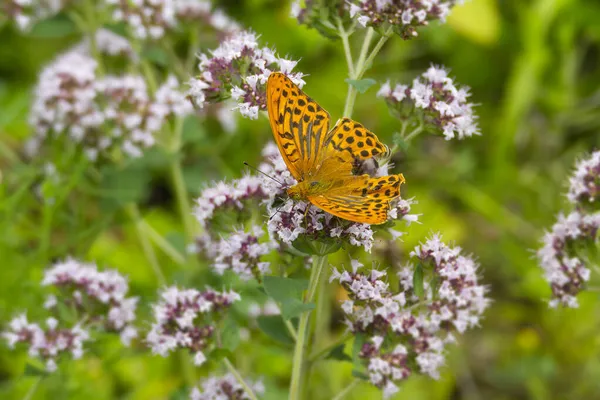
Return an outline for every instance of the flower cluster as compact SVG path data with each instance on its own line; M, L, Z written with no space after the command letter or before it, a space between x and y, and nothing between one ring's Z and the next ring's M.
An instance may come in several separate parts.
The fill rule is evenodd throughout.
M337 22L341 19L343 24L347 24L351 23L351 18L349 12L349 3L345 0L296 0L292 2L290 13L293 18L297 19L298 23L314 28L327 37L336 37L340 34L337 30Z
M258 279L270 270L270 262L260 261L261 257L271 252L275 247L275 243L268 241L259 244L259 240L263 235L263 229L259 226L254 226L247 232L241 230L235 231L227 237L223 237L219 242L214 245L214 263L213 267L217 273L222 275L226 270L230 270L239 275L241 279L248 280L254 277Z
M560 214L551 231L546 234L543 239L543 246L537 253L540 265L544 271L545 277L551 286L553 298L549 303L552 308L561 305L569 307L578 307L578 302L575 296L584 288L584 283L590 279L590 271L586 266L586 261L580 254L585 251L585 247L589 242L593 247L597 241L596 237L600 224L600 212L589 214L583 214L578 211L574 211L567 216Z
M21 30L26 30L32 27L36 22L49 17L57 13L63 8L65 1L61 0L7 0L0 8L3 13L4 14L14 21Z
M580 206L584 208L589 207L600 200L600 151L595 151L589 158L584 159L577 163L575 171L569 181L569 189L567 195L570 202L577 206Z
M343 302L342 309L346 316L346 323L352 332L364 335L370 339L363 344L360 355L365 361L371 382L384 390L386 397L398 390L396 383L415 373L425 374L437 379L439 367L443 365L445 345L454 341L454 332L462 334L469 328L476 326L489 303L486 297L486 288L478 283L476 263L472 258L462 255L460 248L446 245L435 235L417 248L410 255L419 261L419 267L408 265L399 272L400 290L396 294L385 280L386 272L373 269L367 273L358 271L363 265L353 260L351 272L334 270L331 280L336 280L347 290L349 299ZM423 268L431 279L418 282L413 282L414 268Z
M97 51L101 54L113 57L122 57L137 62L138 60L138 56L135 52L129 40L107 29L102 29L97 30L94 36L94 43ZM91 55L91 46L89 37L86 37L79 45L74 48L75 52Z
M233 302L240 300L240 296L232 291L220 293L209 288L202 292L195 289L188 289L182 290L175 287L170 287L161 292L161 300L152 307L155 320L146 338L147 342L151 348L153 353L166 357L168 353L179 348L187 349L194 354L194 365L201 365L207 360L204 351L211 350L213 336L217 328L216 324L223 311L229 308Z
M261 178L251 176L247 176L229 183L219 182L211 187L207 187L196 201L194 209L194 215L203 228L208 228L220 212L233 210L240 212L243 210L247 201L255 200L262 201L268 197L267 193L263 187Z
M308 203L289 199L282 203L281 199L287 197L285 189L297 183L290 174L276 145L270 142L263 151L265 162L260 165L260 169L276 180L262 177L265 192L271 194L267 206L270 217L268 224L268 229L273 239L290 245L301 236L311 240L337 241L342 240L354 246L362 247L367 251L371 251L374 241L374 232L371 225L346 221L336 217ZM411 206L416 201L411 200L398 199L393 205L389 212L389 219L394 220L403 219L408 223L417 221L418 215L410 214ZM373 176L379 176L382 171L378 169L373 171ZM403 233L393 230L389 231L395 236L399 236ZM381 169L387 170L387 165Z
M69 328L59 328L57 319L51 317L46 320L45 328L36 323L30 323L24 313L10 321L8 330L4 331L2 335L7 341L10 348L14 348L18 344L24 344L28 346L28 353L30 357L38 357L44 360L47 372L54 372L57 368L57 361L61 354L69 354L74 359L78 359L82 357L83 353L83 343L89 340L89 333L79 325Z
M53 267L45 271L42 286L54 286L60 290L60 301L78 310L83 314L88 316L88 320L95 322L102 322L106 329L120 333L122 344L129 345L132 339L137 336L137 331L133 326L138 298L134 297L127 297L129 286L126 278L115 270L98 271L96 265L83 263L73 259L69 259L56 263ZM58 302L57 296L50 295L45 304L46 308L54 308Z
M42 71L35 93L35 98L30 117L30 123L35 129L35 135L28 144L28 150L32 155L37 154L45 141L59 138L82 147L88 158L94 162L100 155L109 156L116 149L133 158L142 155L142 149L153 145L167 118L177 116L182 116L193 111L191 106L183 94L177 90L179 86L176 79L171 77L157 91L155 97L150 94L144 80L141 76L130 75L101 77L97 75L97 62L84 52L71 51L60 56Z
M63 353L70 353L73 359L79 359L83 354L83 344L91 337L85 325L96 326L101 325L105 330L119 333L123 344L128 346L133 338L137 337L137 330L132 325L135 319L137 298L127 297L129 289L127 279L114 270L99 271L95 265L83 263L71 258L54 265L45 271L42 286L53 286L59 293L48 296L44 304L45 308L56 312L56 316L61 315L58 309L68 309L76 311L79 322L70 327L58 328L59 320L53 317L46 318L46 329L36 323L30 323L24 314L13 319L2 336L8 341L9 346L13 348L18 343L26 343L29 347L29 356L39 357L45 361L47 370L51 372L55 370L57 358Z
M457 86L449 76L445 69L432 66L419 77L413 80L412 86L399 84L392 88L389 82L383 84L377 95L385 99L389 107L403 120L408 120L417 117L424 126L433 130L441 130L444 136L448 140L455 138L461 139L480 134L477 122L477 117L473 111L473 104L466 102L470 95L468 87ZM415 116L415 111L421 112Z
M141 39L159 39L163 37L166 31L177 29L183 22L203 23L212 27L218 32L229 33L239 30L239 26L220 10L212 10L212 1L204 0L140 0L135 2L124 0L106 0L106 2L114 7L113 20L126 22L132 30L134 35Z
M273 50L266 47L259 47L257 37L254 33L242 31L233 35L216 49L211 52L210 56L206 54L201 54L199 63L200 74L191 80L189 93L197 107L201 108L206 103L216 103L232 98L237 104L237 108L243 116L254 119L258 117L259 110L266 110L266 82L271 72L280 71L288 75L297 85L302 86L304 82L302 79L303 73L291 73L297 62L278 57Z
M241 385L232 374L228 374L221 377L217 377L213 376L208 378L201 382L202 391L195 386L190 395L190 400L246 400L250 398ZM260 381L253 382L246 380L246 382L255 393L262 395L265 390L263 383Z
M344 239L353 246L363 247L366 251L370 251L374 242L373 231L369 224L355 223L342 220L308 203L300 201L296 202L290 199L283 204L275 207L276 203L268 206L268 213L274 216L268 220L268 230L272 238L279 240L287 244L292 244L302 235L303 239L318 241L328 240L334 242L337 238Z
M273 240L277 240L287 244L291 244L302 235L304 238L317 240L322 239L328 240L344 239L352 245L364 247L366 251L370 251L374 241L371 225L344 221L308 203L300 201L296 202L288 198L283 204L280 199L288 197L285 193L286 188L297 183L295 179L290 174L276 145L270 142L263 150L263 156L265 160L260 166L261 170L274 179L261 177L266 192L270 195L267 205L267 213L271 216L268 222L268 230Z
M578 302L576 296L585 286L585 282L590 279L590 272L589 265L597 263L596 254L597 250L593 250L590 258L590 248L596 249L600 240L597 235L600 224L600 211L598 211L598 195L600 191L600 151L596 151L587 158L578 162L574 172L569 181L568 200L576 208L567 215L560 213L550 232L545 233L542 246L537 253L539 263L544 272L545 279L549 282L552 290L552 298L549 303L552 308L560 305L568 307L578 307Z
M358 23L364 27L371 26L376 28L384 26L392 26L396 32L406 40L417 35L416 27L427 25L430 21L439 20L444 23L446 18L450 13L450 9L457 3L462 3L461 0L355 0L350 2L350 13L351 17L356 17Z
M298 0L292 3L291 14L300 23L313 27L330 36L336 33L332 28L340 17L345 22L350 19L355 19L360 26L381 29L391 28L405 40L417 36L417 27L426 26L429 22L438 20L444 23L452 7L463 2L462 0L360 0L339 1L306 0L303 7Z

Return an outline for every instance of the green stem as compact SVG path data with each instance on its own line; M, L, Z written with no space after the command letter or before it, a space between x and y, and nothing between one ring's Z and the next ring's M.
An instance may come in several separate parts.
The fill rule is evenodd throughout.
M302 389L300 384L303 380L304 366L304 356L308 332L308 327L310 314L310 310L302 313L300 317L294 352L289 398L291 400L299 400L301 397ZM314 255L309 282L308 292L304 303L310 303L314 299L322 269L327 261L327 256L320 256Z
M342 40L345 56L347 63L350 78L354 76L354 64L353 60L350 46L349 41L349 37L348 33L344 28L340 19L338 17L337 21L338 25L339 35Z
M311 362L315 362L319 360L331 352L335 348L344 343L352 337L352 334L349 332L347 332L334 342L322 349L310 355L308 361Z
M247 384L241 375L229 360L225 357L223 361L230 373L232 373L238 382L244 389L248 397L252 400L258 400L258 399L251 387Z
M199 33L197 27L192 27L189 40L189 44L187 58L185 64L185 69L189 74L193 75L194 66L197 59L197 52L199 48ZM190 77L188 76L186 79Z
M360 80L364 74L370 67L374 59L392 34L392 30L388 29L376 44L371 52L367 57L368 50L375 31L371 28L368 29L363 42L359 58L355 67L351 71L349 68L351 79L356 80ZM351 85L349 85L346 99L346 103L343 115L350 118L352 113L357 93L357 90ZM346 31L340 31L341 36Z
M169 150L171 154L171 161L169 166L173 188L181 219L183 225L186 238L186 244L192 243L195 236L194 228L192 222L192 215L182 169L180 152L181 150L181 138L183 127L183 118L177 117L175 123L169 145Z
M40 246L39 250L41 258L44 260L48 260L48 253L50 246L50 238L52 231L52 222L54 210L54 205L45 202L43 207L42 216L42 222L40 242Z
M141 220L142 227L149 238L168 256L175 262L179 264L185 264L185 257L166 240L164 239L162 235L155 230L147 221Z
M170 171L173 188L184 230L186 238L186 244L191 243L194 239L194 231L192 223L192 215L183 176L183 174L179 158L178 158L170 163Z
M420 125L420 126L413 130L412 132L405 136L403 134L404 141L408 143L409 142L422 132L424 128L423 125Z
M12 149L10 146L1 140L0 141L0 155L1 155L7 159L9 163L14 164L21 164L22 162L18 154L14 151ZM1 181L1 175L0 177L0 183Z
M339 400L343 399L346 395L350 393L359 382L359 380L358 379L354 379L351 383L333 398L333 400Z
M285 320L285 324L288 331L294 340L295 342L297 339L297 333L293 325L289 320Z
M367 32L364 39L361 49L358 61L355 68L349 69L350 78L354 80L358 79L358 72L362 69L374 32L373 28L368 28ZM350 118L352 113L357 92L354 86L349 84L343 116Z
M173 43L170 40L164 39L161 42L162 48L166 51L170 58L172 62L173 69L174 69L179 80L185 80L189 79L189 73L187 69L186 65L180 58L175 51L173 47Z
M370 68L374 59L392 34L392 31L390 27L378 41L368 57L363 64L359 66L357 73L357 79L361 79L366 70Z
M43 378L44 377L38 377L28 391L23 398L23 400L30 400L32 399L40 384Z
M157 279L162 286L166 286L166 280L159 264L157 257L146 233L143 220L141 217L138 206L134 203L126 206L126 210L131 218L135 226L139 240L146 258L150 264Z

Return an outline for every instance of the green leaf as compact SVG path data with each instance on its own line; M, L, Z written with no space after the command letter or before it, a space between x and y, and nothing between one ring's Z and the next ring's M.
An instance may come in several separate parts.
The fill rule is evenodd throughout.
M204 127L198 118L194 116L189 116L184 119L182 130L182 136L181 136L183 144L192 143L198 143L203 141L206 137L206 131Z
M142 52L141 56L155 64L160 66L165 67L169 66L169 57L167 53L157 45L150 45L145 48Z
M233 353L227 349L221 348L217 348L212 351L211 351L209 356L207 357L211 361L216 362L220 361L224 358L233 358Z
M331 359L341 361L348 361L352 362L352 358L344 352L345 347L345 343L343 343L335 347L329 352L325 358L326 359Z
M138 202L143 198L150 179L149 173L144 169L131 166L123 168L112 167L106 168L103 172L103 179L101 185L102 190L106 193L108 197L122 204L133 202Z
M308 282L309 281L282 277L270 276L265 276L263 279L263 285L267 294L277 302L282 303L289 299L300 299L303 291L308 288Z
M341 243L339 240L329 239L320 239L318 240L310 239L304 236L301 236L292 243L293 248L307 255L313 255L324 256L333 253L337 252L341 247Z
M377 81L371 78L365 78L367 79L355 80L349 79L345 79L346 82L352 86L360 93L364 93L372 86L377 83Z
M315 308L315 303L304 303L300 300L295 298L287 298L282 303L281 312L284 319L289 320L293 318L298 317L306 311L309 311Z
M181 233L177 232L170 232L165 235L165 239L172 247L178 251L180 255L184 255L187 253L185 236Z
M43 20L35 24L28 35L37 38L61 38L66 36L75 34L77 31L77 27L73 21L63 15L57 15L55 17Z
M363 380L369 380L369 376L366 374L360 371L356 370L352 370L352 373L351 373L353 377Z
M257 320L259 328L262 331L268 336L277 342L287 345L293 345L294 342L292 337L290 335L281 316L277 315L271 316L260 316Z
M399 147L403 152L407 151L409 147L409 143L404 139L400 133L395 133L393 136L393 143Z
M240 342L239 327L236 321L232 318L228 318L225 322L221 334L221 339L222 347L232 352L236 349Z
M361 360L359 355L366 340L364 334L359 333L355 335L355 339L353 343L352 354L352 358L355 368L359 368L363 366L362 365Z
M423 267L421 263L418 263L413 274L413 288L415 295L417 295L420 299L424 294L424 278Z
M24 372L24 376L35 377L40 377L45 376L49 373L44 369L44 367L40 365L36 365L30 362L27 362L25 366Z

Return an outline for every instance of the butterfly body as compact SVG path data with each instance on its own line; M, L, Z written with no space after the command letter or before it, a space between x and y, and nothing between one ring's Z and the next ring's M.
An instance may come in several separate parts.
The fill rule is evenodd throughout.
M290 172L298 183L287 190L288 195L295 200L307 200L314 205L334 215L351 221L375 224L384 223L387 219L391 201L400 195L399 187L405 181L402 174L379 177L372 177L366 174L356 175L357 165L370 160L377 164L372 157L388 155L389 150L376 136L361 124L348 118L341 118L333 128L329 131L330 118L328 113L313 100L301 91L291 80L281 73L271 73L267 83L267 103L270 121L274 136L282 156Z

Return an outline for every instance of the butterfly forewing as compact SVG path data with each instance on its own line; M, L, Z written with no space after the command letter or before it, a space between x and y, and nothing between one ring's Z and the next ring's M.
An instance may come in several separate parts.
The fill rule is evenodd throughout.
M267 84L267 103L270 122L274 136L283 158L291 174L298 180L303 180L314 173L328 133L330 118L328 113L314 101L300 90L288 77L281 73L272 73L269 77Z

